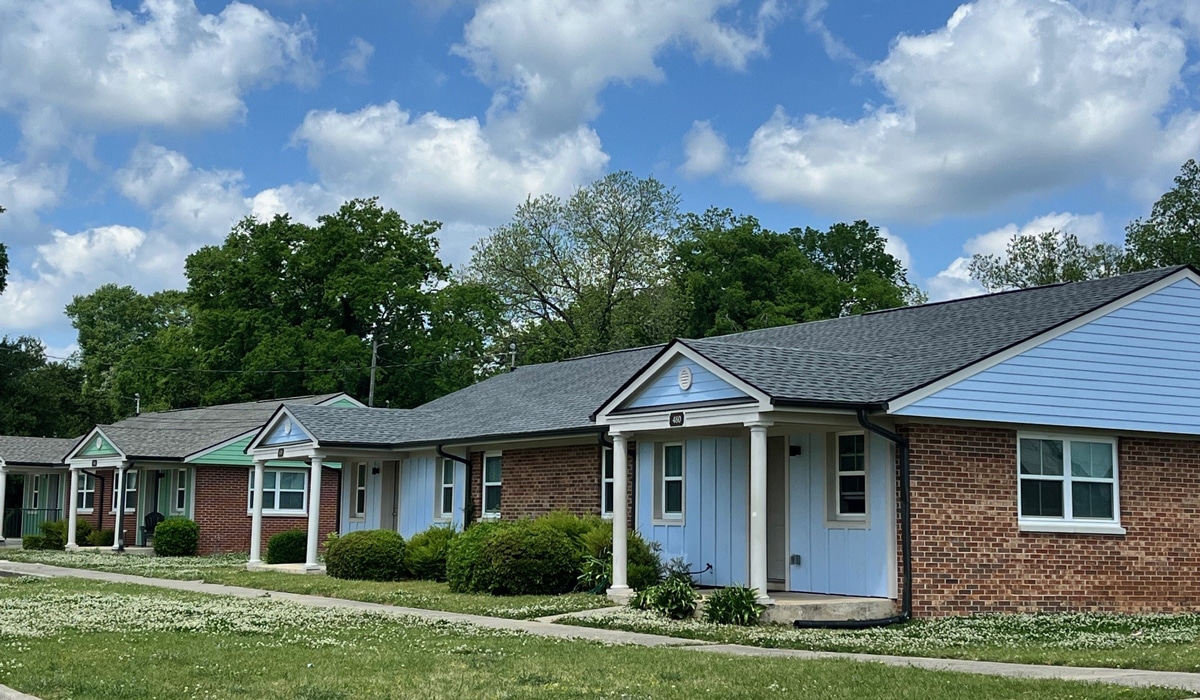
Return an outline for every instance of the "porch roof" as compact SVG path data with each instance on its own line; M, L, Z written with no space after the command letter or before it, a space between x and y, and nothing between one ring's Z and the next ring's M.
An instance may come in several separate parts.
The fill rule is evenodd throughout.
M61 467L65 465L65 457L76 445L80 438L54 438L11 436L0 436L0 462L9 467L18 466Z

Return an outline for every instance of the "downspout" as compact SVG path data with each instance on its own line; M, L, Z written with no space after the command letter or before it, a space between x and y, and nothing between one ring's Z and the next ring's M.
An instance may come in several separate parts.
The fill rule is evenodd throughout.
M449 453L444 450L444 445L435 445L435 453L442 458L451 460L465 465L464 515L463 522L464 531L471 523L474 519L473 506L473 501L471 493L472 475L472 464L469 458L465 458Z
M825 629L859 629L884 626L909 621L912 616L912 561L910 489L910 456L909 443L907 439L869 420L866 410L858 409L857 418L860 425L865 429L880 436L896 445L899 459L902 568L903 577L901 611L898 615L871 620L825 621L795 621L793 627L808 629L818 628Z

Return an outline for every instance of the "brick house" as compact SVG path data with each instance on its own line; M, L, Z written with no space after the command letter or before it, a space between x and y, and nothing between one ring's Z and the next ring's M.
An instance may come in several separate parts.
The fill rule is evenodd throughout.
M523 517L563 508L579 513L615 512L614 597L624 597L623 525L694 565L701 585L749 584L769 603L774 595L795 591L891 600L902 615L1068 610L1161 611L1200 609L1195 531L1200 530L1200 277L1189 267L1173 267L1098 280L995 294L518 368L410 411L283 405L250 444L255 458L336 459L356 465L343 471L342 529L387 527L408 535L437 522L461 524L468 518Z

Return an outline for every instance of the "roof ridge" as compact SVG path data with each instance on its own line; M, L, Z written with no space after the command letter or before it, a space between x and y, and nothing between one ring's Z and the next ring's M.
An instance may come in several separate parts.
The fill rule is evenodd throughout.
M853 352L833 349L758 343L732 342L723 339L733 336L716 336L702 339L689 340L689 342L706 342L712 344L735 346L741 348L767 348L788 351L800 351L830 355L838 355L875 358L886 358L887 354L881 353Z

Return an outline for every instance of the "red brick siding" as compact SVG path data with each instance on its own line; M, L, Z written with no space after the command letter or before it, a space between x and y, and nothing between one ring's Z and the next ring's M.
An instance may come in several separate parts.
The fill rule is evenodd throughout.
M1086 610L1129 612L1159 612L1200 609L1200 554L1195 533L1200 530L1200 441L1121 437L1118 442L1121 522L1128 532L1125 536L1023 533L1017 527L1016 431L1011 429L914 424L900 427L910 440L911 460L914 614L924 616L978 613Z
M250 544L251 518L247 511L248 497L249 468L213 466L197 466L196 473L195 521L200 525L200 554L210 554L224 552L248 552ZM321 491L320 526L321 538L337 529L336 517L339 471L327 468L323 470ZM264 515L262 542L264 556L269 538L273 535L289 529L307 529L307 517L276 516Z
M601 448L598 444L503 450L501 516L505 520L535 517L555 511L565 511L579 515L598 515L601 507ZM481 497L483 452L472 452L470 458L472 466L469 492L476 519L482 515ZM629 519L632 524L634 471L631 458L628 481L627 498Z

